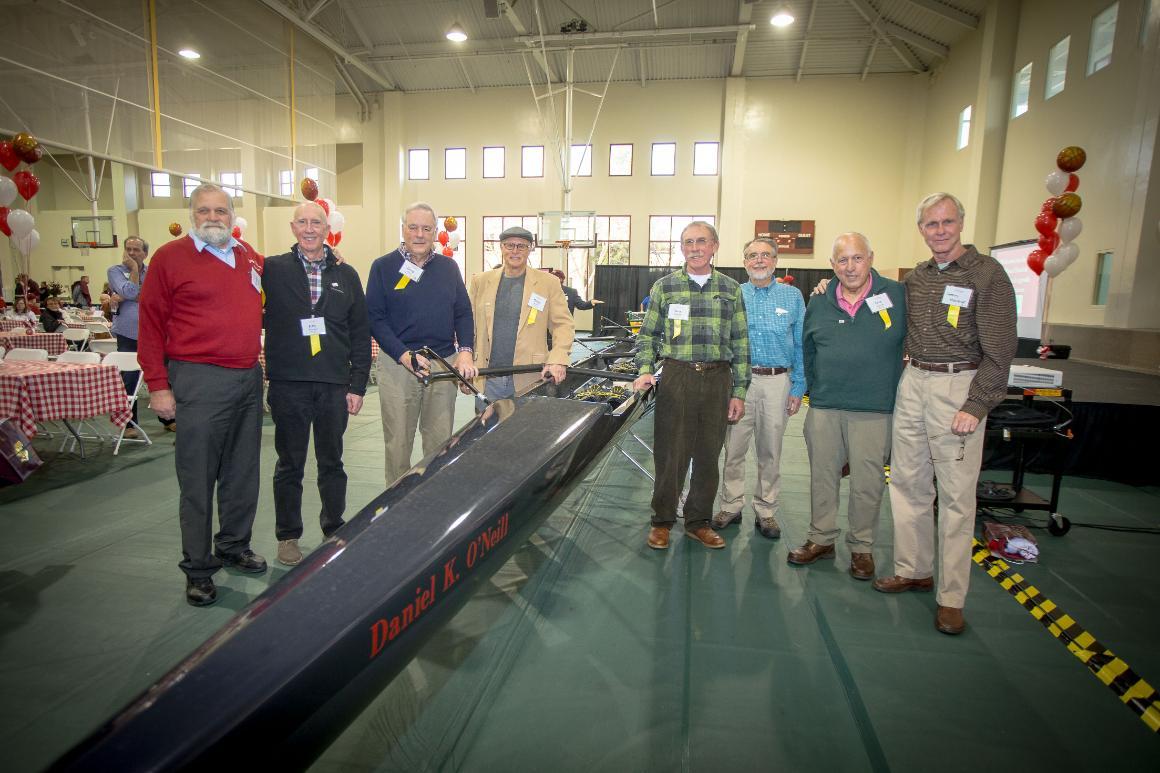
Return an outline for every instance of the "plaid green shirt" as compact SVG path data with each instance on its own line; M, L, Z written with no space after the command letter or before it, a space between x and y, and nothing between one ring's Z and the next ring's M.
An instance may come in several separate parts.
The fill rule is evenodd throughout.
M733 386L732 396L744 400L750 380L749 352L747 324L740 284L715 269L703 289L691 280L684 267L657 281L650 290L650 303L638 337L640 348L637 359L641 374L653 373L658 360L668 358L691 362L727 361L731 363ZM688 309L688 320L672 319L674 305L685 305Z

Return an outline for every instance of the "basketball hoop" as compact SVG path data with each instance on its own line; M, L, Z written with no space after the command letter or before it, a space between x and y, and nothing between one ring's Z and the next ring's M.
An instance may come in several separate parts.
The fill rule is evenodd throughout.
M567 251L572 241L571 239L562 239L560 240L556 240L555 244L560 247Z

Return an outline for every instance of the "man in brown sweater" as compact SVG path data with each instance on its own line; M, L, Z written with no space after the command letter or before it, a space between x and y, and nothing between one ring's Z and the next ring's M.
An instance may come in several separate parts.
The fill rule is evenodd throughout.
M890 497L895 526L895 576L874 580L878 592L929 591L934 587L935 525L933 506L937 487L939 508L937 541L940 566L935 626L941 633L958 634L966 628L962 612L968 587L976 505L976 486L981 463L986 414L1005 398L1010 364L1017 345L1015 295L1007 273L996 260L960 242L965 212L959 200L949 193L936 193L925 198L917 208L917 225L932 253L931 259L918 265L905 279L908 323L905 349L910 359L898 386L892 430Z

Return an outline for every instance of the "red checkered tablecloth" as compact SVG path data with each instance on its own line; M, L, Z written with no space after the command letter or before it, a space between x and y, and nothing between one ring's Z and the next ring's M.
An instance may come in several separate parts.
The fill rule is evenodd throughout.
M35 327L36 323L12 319L0 319L0 332L33 328Z
M65 419L83 419L107 415L116 426L123 427L132 418L123 382L117 367L105 365L16 361L0 361L0 417L12 418L29 438L35 437L37 422Z
M68 349L68 345L62 333L34 333L22 336L6 336L0 337L0 346L6 349L19 348L46 349L50 357L59 355Z

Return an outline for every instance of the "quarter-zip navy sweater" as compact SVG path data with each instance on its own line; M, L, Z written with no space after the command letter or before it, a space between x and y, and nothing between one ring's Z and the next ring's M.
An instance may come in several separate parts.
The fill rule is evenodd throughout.
M434 253L424 266L420 282L410 281L403 287L396 290L403 276L401 269L404 258L399 249L375 260L371 267L366 294L372 334L384 353L397 363L403 352L428 346L442 357L449 357L456 352L456 346L474 348L474 323L468 295L457 265L451 258Z

